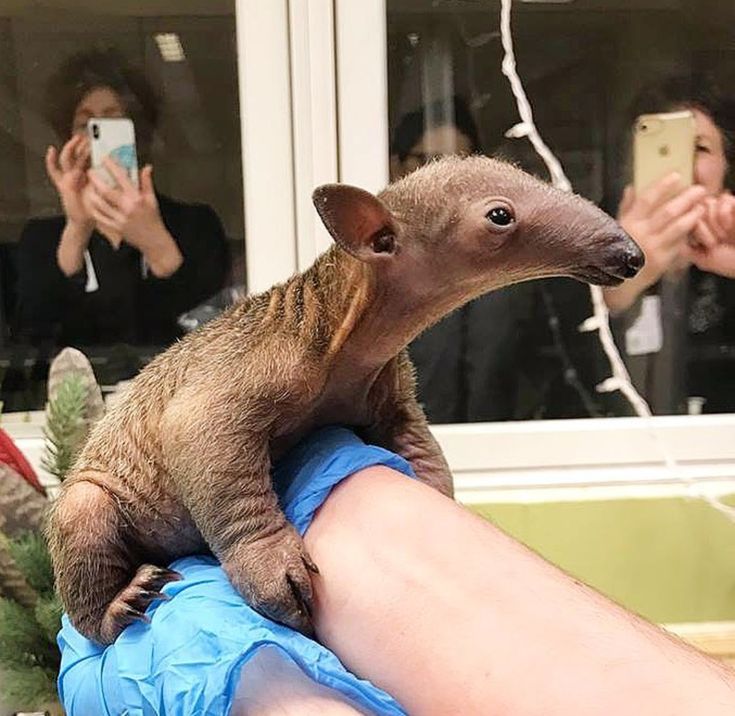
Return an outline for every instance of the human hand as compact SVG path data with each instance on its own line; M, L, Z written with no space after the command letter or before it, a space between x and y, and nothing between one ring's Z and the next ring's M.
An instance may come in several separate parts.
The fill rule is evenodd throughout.
M701 270L720 275L727 278L735 278L735 243L717 242L714 245L706 246L700 243L689 248L690 261Z
M704 217L706 210L703 200L707 190L697 185L685 188L677 174L672 174L665 177L637 196L631 185L626 187L618 214L618 222L639 245L645 255L646 263L636 277L613 289L605 289L605 299L611 311L618 312L629 308L640 294L657 281L668 271L685 268L689 259L688 241L690 235L699 221Z
M93 169L88 171L89 183L85 193L85 201L100 231L116 246L123 240L140 251L155 276L165 278L173 274L183 264L183 257L174 239L166 227L161 216L152 181L152 168L149 164L140 172L140 188L136 187L122 168L112 158L106 157L103 161L104 166L117 183L114 187L109 186Z
M670 269L681 265L687 253L688 238L698 222L706 213L702 202L706 194L705 188L697 185L684 188L678 175L670 174L637 196L631 186L626 187L618 217L619 223L640 246L646 256L646 264L637 277L639 286L644 291Z
M706 212L702 219L698 222L694 230L694 238L699 244L710 245L715 242L735 243L735 198L728 191L716 197L708 197L705 201Z
M140 172L140 188L136 187L122 168L112 159L107 157L102 161L105 167L116 182L116 186L111 186L104 181L98 172L92 169L88 171L89 184L85 194L85 202L100 231L117 246L124 237L127 242L144 253L155 237L166 230L161 217L152 182L152 167L148 165Z
M65 143L60 152L53 146L48 147L45 157L46 171L58 193L67 221L80 229L88 229L87 240L95 222L83 202L82 193L87 183L85 171L89 162L90 150L89 140L83 135L77 134ZM84 235L85 231L79 231L80 235Z
M730 278L735 278L735 198L727 192L717 197L711 197L705 200L706 211L705 215L696 225L693 234L693 239L689 247L689 260L701 270L706 271Z

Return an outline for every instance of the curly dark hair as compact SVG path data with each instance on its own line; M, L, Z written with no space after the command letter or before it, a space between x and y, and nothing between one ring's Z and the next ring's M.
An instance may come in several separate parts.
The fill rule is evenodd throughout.
M149 147L159 119L160 98L157 92L141 70L129 65L121 54L115 48L94 48L69 56L49 79L46 90L45 103L45 115L61 140L68 140L75 110L87 93L98 88L109 88L119 95L127 114L134 122L139 143L144 147Z

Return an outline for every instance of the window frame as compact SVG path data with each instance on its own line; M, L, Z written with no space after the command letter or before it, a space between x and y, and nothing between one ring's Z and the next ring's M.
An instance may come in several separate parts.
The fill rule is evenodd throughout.
M692 494L700 489L719 495L735 487L735 414L692 416L658 416L651 418L622 418L547 420L516 422L476 423L432 426L453 470L458 497L467 503L510 499L514 501L579 497L582 492L615 498L668 487L668 492ZM387 0L335 0L339 123L340 178L373 190L386 185L388 176Z
M239 84L245 227L245 243L247 286L250 293L262 291L297 270L295 239L294 184L294 159L292 135L292 109L290 87L290 44L287 0L235 0L238 80Z
M310 201L312 188L321 183L342 180L377 192L388 180L387 7L383 0L235 0L242 137L247 273L250 293L263 290L309 264L331 241L317 218ZM458 498L465 502L570 499L593 495L609 497L668 493L694 494L701 489L716 495L735 490L735 414L719 415L483 423L432 426L454 472ZM0 423L28 452L37 467L43 444L43 413L3 415Z

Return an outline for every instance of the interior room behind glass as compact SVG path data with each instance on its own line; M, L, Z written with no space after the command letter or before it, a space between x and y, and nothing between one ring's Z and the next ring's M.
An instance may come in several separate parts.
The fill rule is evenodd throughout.
M691 77L707 74L729 97L735 96L735 4L709 0L694 3L672 0L514 0L512 21L517 63L541 133L559 159L576 190L615 216L624 184L630 181L630 149L631 105L644 87L676 75ZM515 286L476 301L418 339L411 352L418 369L420 395L433 422L628 415L633 412L619 392L601 393L595 389L611 372L595 332L581 333L577 327L593 313L588 288L565 278ZM458 150L501 155L548 179L548 173L526 138L509 138L505 133L519 122L515 101L500 68L502 59L499 0L388 0L388 74L392 172L395 177L435 155ZM691 293L705 312L716 312L721 319L689 333L663 369L653 355L625 355L635 382L657 413L728 412L735 409L735 292L732 279L704 277L704 289L718 294L715 302ZM436 147L424 146L429 135L416 130L449 123L461 130L454 148L447 136L435 137ZM667 312L665 303L662 321L679 326L688 322L679 305ZM628 323L615 319L614 328L624 353ZM690 278L678 276L677 285L690 284ZM673 353L666 341L660 354Z
M19 330L19 240L30 220L48 220L61 214L60 200L43 163L49 144L60 148L65 140L53 132L47 102L49 81L68 58L91 51L112 52L125 66L141 73L157 97L159 114L148 157L138 157L153 164L153 182L161 216L177 242L165 209L171 207L184 231L188 217L206 215L204 234L217 233L222 242L217 279L192 298L175 320L168 342L220 311L244 285L244 223L234 6L233 0L159 0L100 3L84 0L39 2L0 0L0 261L0 370L5 411L43 407L48 360L62 347L56 340L30 341ZM107 386L129 378L163 347L153 334L137 333L101 341L87 340L80 347L90 358L100 381ZM198 236L203 252L214 251L215 237ZM44 279L39 272L37 296L44 296ZM156 306L137 305L143 316ZM142 266L141 277L146 281L148 267ZM124 237L118 254L126 248Z

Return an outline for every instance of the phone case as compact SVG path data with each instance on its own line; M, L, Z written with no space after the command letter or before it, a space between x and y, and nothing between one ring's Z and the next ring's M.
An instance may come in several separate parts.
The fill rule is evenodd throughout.
M102 164L104 157L109 156L114 160L127 172L128 176L135 186L139 186L138 166L134 127L132 121L127 118L92 118L88 121L87 128L91 145L91 166L96 169L108 184L113 186L117 183L112 176Z
M687 187L693 183L696 132L694 116L689 110L676 112L642 115L636 121L634 131L634 184L636 192L642 191L671 172L678 171Z

